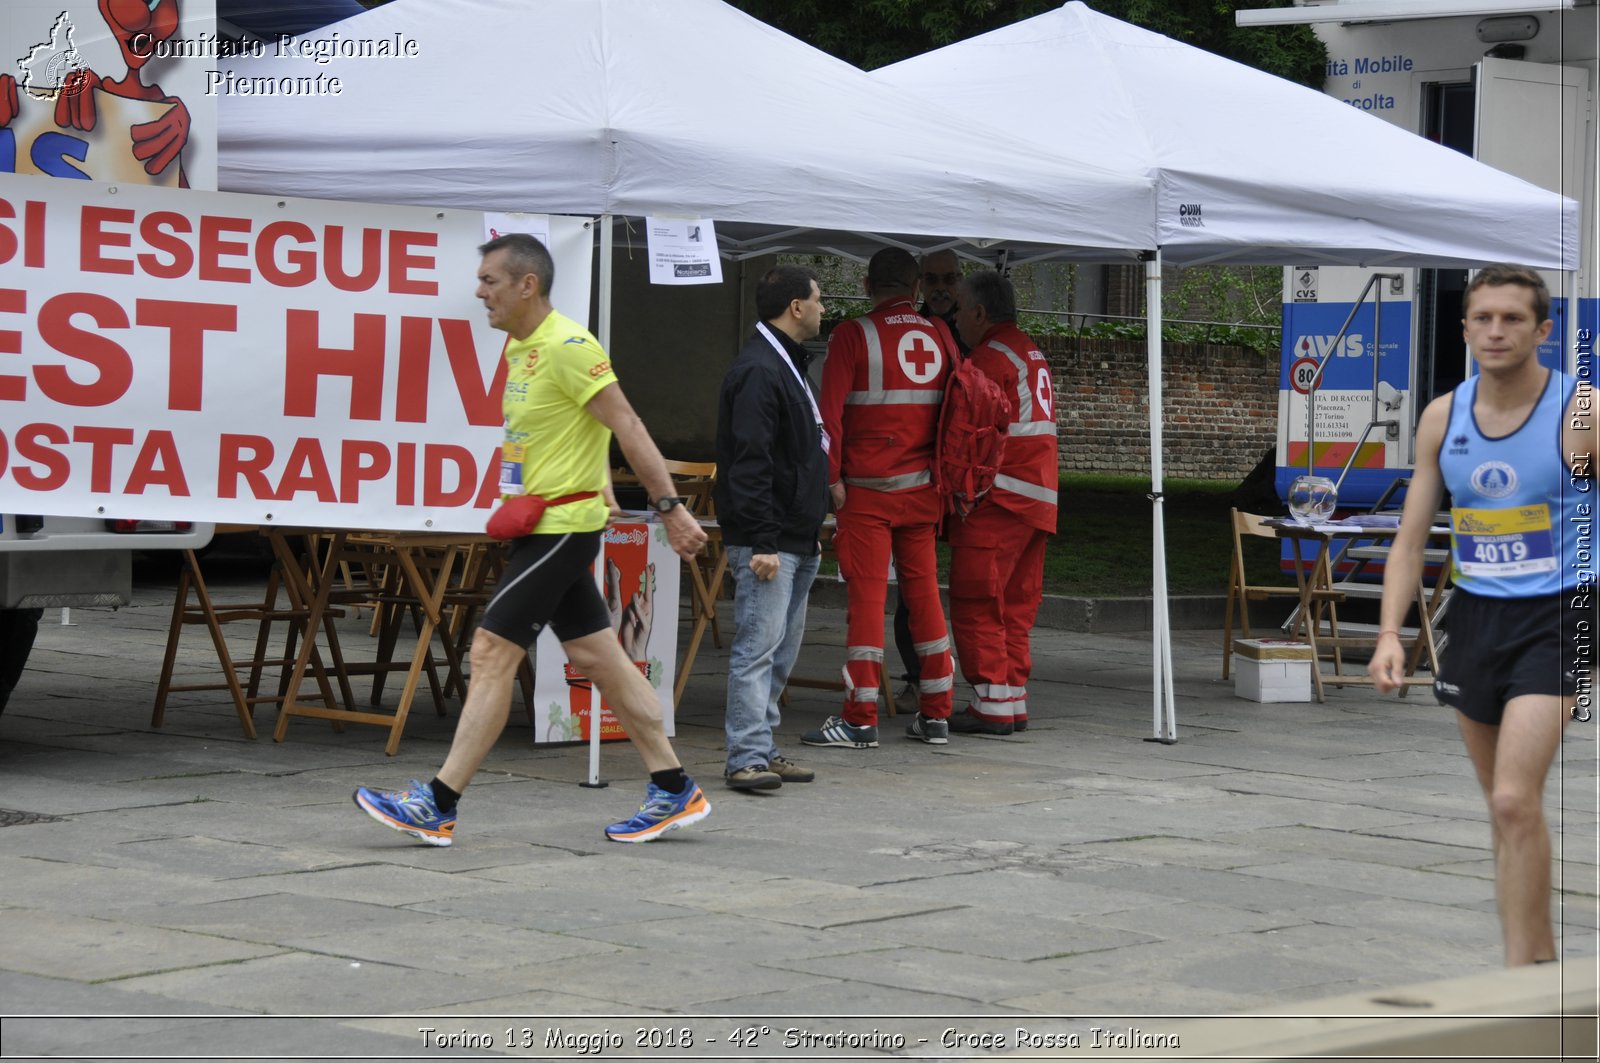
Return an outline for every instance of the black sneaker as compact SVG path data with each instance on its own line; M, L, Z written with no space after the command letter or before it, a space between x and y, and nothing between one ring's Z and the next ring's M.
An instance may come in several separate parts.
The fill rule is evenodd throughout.
M814 746L834 746L850 748L877 748L879 744L877 726L854 726L835 715L827 718L818 730L803 733L801 739L803 744Z
M918 713L907 726L906 733L907 737L929 744L947 744L950 729L948 720L930 718Z
M983 720L969 713L953 714L948 723L948 730L953 733L998 736L1008 736L1014 733L1013 723L994 723Z

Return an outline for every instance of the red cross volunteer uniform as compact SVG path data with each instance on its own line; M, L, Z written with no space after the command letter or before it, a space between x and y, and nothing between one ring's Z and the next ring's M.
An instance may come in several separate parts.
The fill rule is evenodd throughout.
M1008 429L1004 456L992 489L964 520L952 519L946 528L953 553L950 583L952 628L964 678L973 686L974 698L967 712L994 734L1027 728L1027 684L1031 671L1030 633L1041 602L1045 542L1056 531L1059 460L1050 365L1032 340L1011 321L992 325L969 357L975 367L998 383L1014 410Z
M875 727L882 668L888 571L892 554L920 665L918 688L921 714L930 719L947 719L951 710L953 665L937 581L935 533L942 508L933 480L936 432L945 383L958 348L945 322L924 317L907 298L886 302L864 316L840 324L831 335L823 374L821 408L829 443L829 483L843 482L846 492L834 544L849 596L843 720L856 727Z

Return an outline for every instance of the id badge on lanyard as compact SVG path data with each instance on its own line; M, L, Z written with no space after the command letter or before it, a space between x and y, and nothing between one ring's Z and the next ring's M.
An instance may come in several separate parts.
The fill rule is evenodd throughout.
M831 439L826 429L815 397L796 366L790 359L779 341L773 336L765 323L758 323L757 328L774 348L780 360L788 367L799 383L811 406L815 422L819 430L822 450L825 454L830 452Z

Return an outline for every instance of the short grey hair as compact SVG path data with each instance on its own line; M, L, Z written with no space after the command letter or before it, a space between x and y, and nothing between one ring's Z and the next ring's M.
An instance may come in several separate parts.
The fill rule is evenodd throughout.
M509 233L497 237L479 246L478 250L484 257L495 251L506 250L506 265L515 279L533 273L539 278L539 288L544 298L549 298L554 281L554 264L552 256L543 243L533 236L523 233Z

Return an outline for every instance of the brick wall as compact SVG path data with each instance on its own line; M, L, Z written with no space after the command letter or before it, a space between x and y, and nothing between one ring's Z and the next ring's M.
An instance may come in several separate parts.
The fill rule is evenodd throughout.
M1164 472L1171 477L1238 481L1250 472L1276 438L1278 364L1275 358L1242 348L1170 343L1164 346ZM1146 351L1144 340L1078 338L1069 336L1046 336L1040 346L1053 365L1062 470L1122 474L1148 474L1150 457Z

